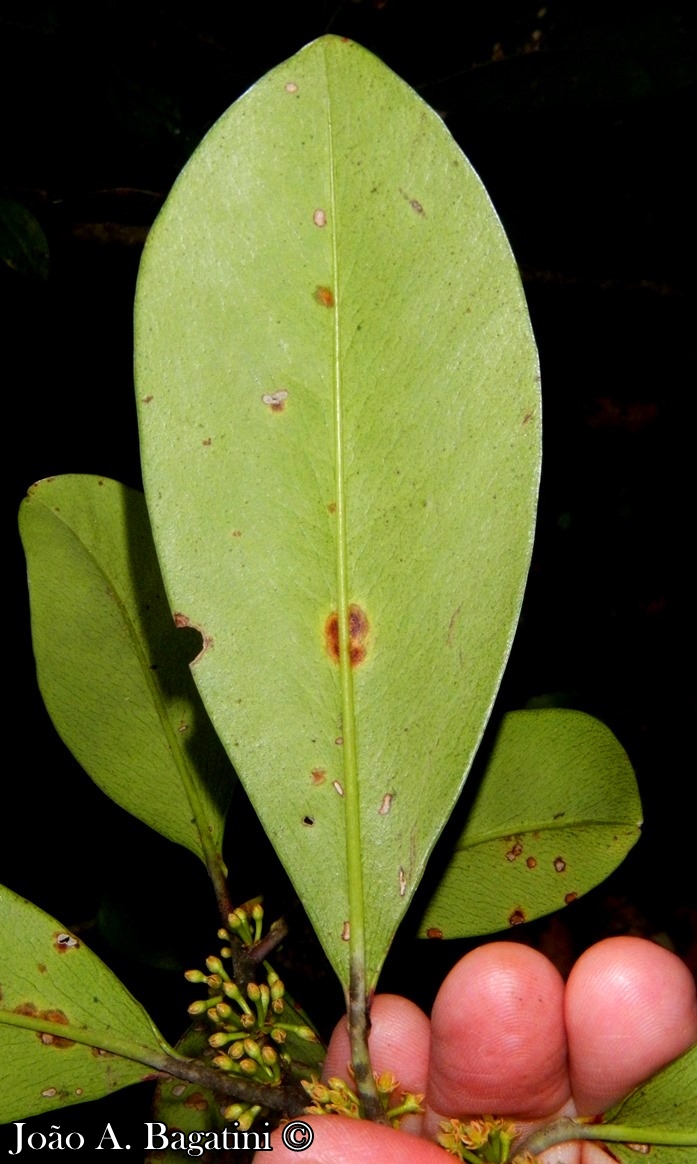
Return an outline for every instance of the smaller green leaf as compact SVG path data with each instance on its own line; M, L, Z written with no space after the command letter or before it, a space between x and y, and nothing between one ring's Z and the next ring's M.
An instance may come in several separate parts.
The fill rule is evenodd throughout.
M39 223L31 212L23 205L7 198L0 198L0 260L13 270L24 276L46 280L48 276L49 260L49 249L46 237Z
M638 839L641 820L641 806L633 770L626 754L607 726L587 715L572 710L548 709L508 713L502 721L477 797L442 878L419 923L420 936L462 937L494 932L534 919L572 902L608 876Z
M612 1153L625 1164L643 1159L641 1150L630 1146L627 1140L636 1145L651 1144L650 1155L651 1164L697 1164L697 1043L692 1048L632 1092L604 1117L603 1123L612 1126L614 1133L623 1135L625 1142L612 1141Z
M95 1099L148 1077L166 1064L168 1047L141 1006L112 973L77 937L35 906L0 885L0 928L3 938L0 948L0 1123Z
M20 510L20 529L28 561L34 647L39 682L46 706L63 740L96 783L118 804L170 839L195 852L214 871L222 865L221 849L224 820L234 776L200 701L187 663L201 648L201 638L174 628L183 622L168 607L152 541L143 495L105 478L71 475L47 479L32 487Z

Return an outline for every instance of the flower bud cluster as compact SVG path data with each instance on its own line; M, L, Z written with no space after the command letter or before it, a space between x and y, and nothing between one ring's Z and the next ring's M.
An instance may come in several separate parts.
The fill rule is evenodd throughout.
M323 1114L334 1113L357 1119L365 1118L360 1100L343 1079L332 1078L325 1084L315 1079L301 1083L314 1103L305 1110L310 1114ZM423 1094L402 1093L401 1086L390 1072L374 1075L379 1096L386 1115L393 1127L398 1128L401 1117L409 1113L422 1113Z
M260 940L264 913L260 901L254 901L228 914L228 927L217 930L223 944L219 956L211 955L206 960L206 971L190 970L185 973L186 980L194 984L208 985L208 998L195 1000L187 1010L192 1017L204 1017L212 1028L208 1043L217 1052L211 1061L213 1066L225 1072L269 1086L278 1086L282 1081L283 1069L291 1064L291 1055L285 1046L289 1032L303 1041L318 1043L317 1035L310 1027L298 1025L297 1017L286 1004L284 984L267 961L259 969L266 981L248 983L243 991L233 979L231 963L233 935L248 948ZM225 1119L238 1121L241 1130L247 1130L262 1108L236 1103L224 1110Z

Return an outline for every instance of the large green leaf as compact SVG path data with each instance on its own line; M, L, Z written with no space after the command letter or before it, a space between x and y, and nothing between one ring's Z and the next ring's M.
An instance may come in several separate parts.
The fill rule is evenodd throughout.
M641 804L631 764L621 745L606 726L588 715L573 710L549 709L509 713L504 717L475 800L446 869L419 925L420 936L461 937L494 932L536 918L571 903L609 875L639 838Z
M187 662L198 649L189 636L176 630L165 597L142 495L106 478L72 475L47 479L32 487L20 510L20 528L28 563L34 648L40 685L45 704L63 740L93 779L117 803L166 836L192 850L214 868L222 862L220 852L224 819L232 785L232 773L201 704Z
M481 183L437 116L377 59L353 43L327 36L266 76L217 123L187 166L151 233L141 269L136 316L136 364L146 493L162 568L173 605L205 630L207 647L193 670L212 718L341 978L348 979L349 946L358 962L365 933L368 982L372 983L462 784L483 731L512 639L529 561L538 478L540 413L536 356L518 274L503 232Z
M0 1123L97 1098L152 1075L153 1067L164 1066L167 1047L146 1013L105 965L76 937L36 907L0 885Z

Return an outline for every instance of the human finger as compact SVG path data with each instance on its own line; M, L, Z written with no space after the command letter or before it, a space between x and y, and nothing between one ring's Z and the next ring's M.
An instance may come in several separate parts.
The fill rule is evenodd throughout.
M678 957L658 945L639 938L617 937L604 940L586 951L573 968L567 984L565 1008L565 1018L569 1043L571 1083L576 1106L580 1114L595 1114L606 1110L646 1078L686 1050L697 1040L697 995L692 975Z
M566 1066L567 1047L564 1020L564 982L556 969L543 955L523 945L506 942L482 946L464 957L448 975L435 1001L431 1021L431 1059L427 1097L427 1131L434 1135L442 1116L478 1116L487 1112L504 1113L512 1119L530 1120L558 1112L570 1098L570 1083Z

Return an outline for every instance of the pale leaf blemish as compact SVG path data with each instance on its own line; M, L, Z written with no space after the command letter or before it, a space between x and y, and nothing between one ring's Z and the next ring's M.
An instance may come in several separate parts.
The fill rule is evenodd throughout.
M526 920L525 912L522 908L518 907L513 910L508 919L510 925L513 926L523 924Z
M153 397L151 394L142 398L142 402L146 404L148 404L152 401Z
M178 724L177 731L180 733L185 733L189 729L189 725L184 721L180 721L179 726Z
M411 208L420 216L425 216L425 212L420 202L416 199L411 199L410 204Z
M320 228L326 227L327 219L326 212L322 209L319 208L314 211L313 217L313 221L316 226Z
M202 627L187 616L181 612L175 611L173 614L173 620L176 628L190 628L198 631L202 639L202 648L188 666L192 667L199 663L206 651L213 646L213 639Z
M400 897L405 896L407 885L407 881L405 872L403 867L400 866L398 871L399 893Z
M172 1089L172 1093L175 1097L179 1097L183 1094L186 1089L186 1084L176 1084Z
M386 793L383 798L380 806L378 810L378 814L384 816L388 815L391 809L394 794L390 793Z
M518 858L523 853L523 846L521 842L516 842L510 850L505 855L507 861L512 862Z
M566 869L566 862L563 857L559 856L553 860L554 869L558 873L563 873Z
M57 951L62 953L70 949L78 949L80 945L79 940L73 935L66 932L60 932L55 935L54 942L54 947Z
M272 393L266 393L262 395L262 402L269 407L270 411L276 413L282 412L285 408L285 403L289 394L287 390L280 389Z
M79 1096L83 1095L83 1088L79 1087L78 1086L75 1090L74 1095Z
M342 797L344 796L344 790L342 785L339 780L333 780L333 786L338 795Z
M55 1097L57 1093L57 1089L54 1087L50 1087L45 1089L41 1092L42 1097L51 1098Z
M341 939L346 942L350 941L350 924L347 919L343 924Z
M284 87L286 92L293 94L298 91L298 85L293 82L287 82Z
M343 746L344 740L342 736L340 736L335 739L335 744L338 746Z

